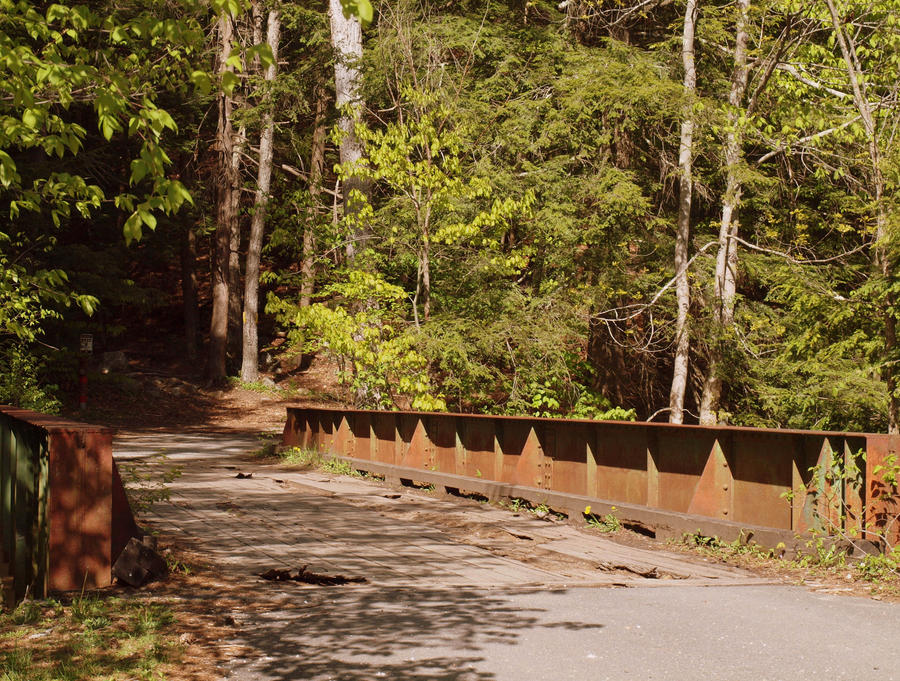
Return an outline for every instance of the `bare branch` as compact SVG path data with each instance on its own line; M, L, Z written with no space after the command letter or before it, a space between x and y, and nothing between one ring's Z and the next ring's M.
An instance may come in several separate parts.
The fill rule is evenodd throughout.
M755 163L761 164L790 148L794 144L804 144L829 135L844 129L861 119L861 116L857 115L838 126L823 130L808 136L800 138L791 144L781 143L778 148L767 153L758 159Z
M794 65L781 63L777 65L776 69L786 72L797 80L815 89L822 90L839 98L844 99L850 96L849 94L835 89L818 82L800 72Z

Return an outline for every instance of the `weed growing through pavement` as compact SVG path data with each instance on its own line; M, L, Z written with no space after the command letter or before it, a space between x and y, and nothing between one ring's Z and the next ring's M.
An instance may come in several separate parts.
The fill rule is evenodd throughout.
M282 451L280 455L284 462L291 465L315 468L325 472L353 477L363 477L362 473L354 469L350 463L334 457L325 455L318 450L296 447Z
M169 485L182 475L182 466L167 466L168 457L162 453L157 453L145 459L130 461L122 461L118 463L124 487L133 512L139 515L147 511L156 503L162 501L168 501L170 497Z
M692 534L688 533L683 535L682 540L685 545L698 549L701 553L722 559L733 556L748 556L762 560L777 560L783 563L789 562L781 558L784 548L784 544L780 544L774 549L768 549L751 542L746 542L739 539L732 542L724 542L716 537L707 536L698 531Z
M866 589L874 595L881 594L897 595L900 591L900 581L897 570L900 559L900 550L896 549L887 552L855 558L848 555L839 544L821 536L815 536L803 542L804 549L794 558L785 557L786 547L782 542L772 549L739 539L733 542L725 542L698 532L691 534L685 534L682 540L684 545L706 557L747 567L760 567L773 568L787 575L794 574L801 582L811 575L817 578L829 577L846 582L861 581L867 584Z
M857 572L862 579L871 582L879 582L889 580L897 580L898 576L898 568L900 568L900 548L896 547L887 552L869 555L864 556L855 566Z
M615 505L611 507L611 512L602 516L592 513L592 506L586 506L583 513L586 523L591 527L605 533L610 533L619 531L622 527L621 522L615 514L616 509Z
M565 514L555 511L545 503L541 503L536 505L525 499L517 497L513 497L497 502L499 506L507 509L515 513L527 512L536 516L541 519L552 519L561 520L566 518Z
M255 457L266 458L278 455L281 442L281 434L277 433L268 433L259 435L260 448L254 451L251 455Z
M528 503L526 500L519 498L512 498L505 502L501 502L501 505L504 505L512 511L515 512L520 512L524 508L528 508Z
M872 467L871 488L868 492L870 508L859 508L848 503L847 490L862 490L866 482L866 450L846 451L839 448L830 452L821 464L808 468L811 485L787 491L782 496L794 504L800 494L812 512L812 536L805 541L805 549L794 561L799 567L839 571L851 570L850 574L866 581L896 586L900 580L900 547L892 544L900 516L884 509L897 508L900 497L900 461L895 453L890 453ZM860 559L848 557L847 548L864 549L863 536L872 544L881 548L881 552L873 555L863 555Z
M171 573L179 573L185 575L190 575L193 571L193 567L189 564L177 558L170 552L163 554L169 571Z

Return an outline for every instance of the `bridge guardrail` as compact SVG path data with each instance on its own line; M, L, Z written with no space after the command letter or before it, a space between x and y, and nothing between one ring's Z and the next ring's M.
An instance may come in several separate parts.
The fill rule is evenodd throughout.
M284 445L318 449L342 456L396 466L499 482L531 490L570 495L579 502L585 498L713 519L731 527L743 525L781 530L799 535L815 531L896 543L900 535L896 487L885 479L885 471L900 471L897 460L900 438L881 434L788 430L457 414L289 407L283 437ZM835 462L855 474L833 476L831 472Z

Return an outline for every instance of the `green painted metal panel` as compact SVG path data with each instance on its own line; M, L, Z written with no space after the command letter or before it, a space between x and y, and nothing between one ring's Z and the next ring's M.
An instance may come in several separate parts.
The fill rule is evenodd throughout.
M49 524L48 509L49 487L49 455L48 438L45 432L39 431L35 433L36 477L37 504L33 556L32 554L32 568L34 577L33 588L36 596L45 597L47 593L47 585L49 573Z
M21 432L16 432L15 436L14 449L16 462L14 469L14 503L13 508L14 532L13 569L16 600L20 600L27 594L31 580L31 551L33 539L33 520L32 511L35 496L34 485L34 476L32 462Z
M23 598L26 594L36 597L45 596L44 581L47 546L40 543L46 538L46 512L40 512L46 501L46 480L42 480L41 472L42 468L42 450L46 449L46 440L38 429L26 426L15 432L16 473L14 505L15 543L13 564L16 599Z
M12 448L12 432L11 425L8 419L2 418L0 422L0 555L0 561L9 562L12 557L13 541L13 501Z
M102 474L105 465L112 464L109 433L104 430L13 408L0 414L0 563L0 578L4 601L15 602L25 597L45 597L49 589L73 589L71 573L89 564L91 584L106 586L110 580L110 538L114 528L106 526L111 521L120 525L119 534L132 536L134 524L126 501L119 504L118 510L104 508L104 504L115 505L109 494L109 480L93 479L89 488L83 487L85 472L80 467L84 465ZM79 518L91 508L91 526L70 527L68 521L73 513ZM50 475L51 442L53 447L54 467L59 466L73 475ZM91 452L90 461L81 462L76 450L86 448ZM124 519L113 514L128 512L130 526ZM90 545L91 555L83 555L86 540ZM51 484L58 486L51 492Z
M8 511L4 518L4 536L6 547L7 560L11 574L15 577L16 539L16 516L17 508L16 501L17 487L16 483L17 477L17 454L16 433L11 427L6 438L7 455L6 468L7 477L6 482L7 491Z

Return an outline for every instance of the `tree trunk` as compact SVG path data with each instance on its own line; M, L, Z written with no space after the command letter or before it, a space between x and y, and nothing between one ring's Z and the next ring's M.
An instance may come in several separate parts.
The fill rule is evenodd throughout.
M422 250L421 263L423 303L423 318L426 322L430 319L431 311L431 284L430 261L430 247L427 237L423 244Z
M340 162L345 165L359 162L363 156L363 147L355 132L355 127L360 118L364 105L360 92L360 74L359 65L362 55L362 43L361 26L358 18L354 16L348 18L344 16L340 0L329 0L329 12L331 31L331 40L334 56L336 107L340 114L338 126L342 134L340 145ZM352 197L355 191L366 193L368 189L367 184L357 177L349 176L343 184L343 204L345 216L357 213L362 206ZM358 252L363 250L369 235L363 226L357 225L348 236L346 251L348 260L352 261Z
M181 282L183 305L183 312L185 339L185 350L188 358L192 360L196 359L198 350L197 346L198 324L197 294L198 286L196 267L196 234L191 226L183 232L181 255Z
M240 201L241 190L239 184L231 191L234 202L229 243L228 270L229 284L227 353L229 369L233 371L235 359L240 356L241 346L242 313L241 230ZM236 177L240 177L239 168L235 168Z
M688 376L690 344L689 311L690 307L690 288L687 269L689 251L692 196L692 160L694 121L693 108L696 89L696 73L694 59L694 34L697 15L697 0L688 0L685 13L682 47L684 74L683 86L686 101L681 130L679 156L680 179L679 184L679 204L674 261L676 276L677 317L676 322L676 347L669 405L669 422L679 424L683 423L684 399Z
M328 99L326 88L318 82L315 89L316 112L312 139L309 182L310 206L304 231L301 270L300 307L306 307L310 305L315 279L315 236L314 229L319 215L320 199L323 187L324 161L326 134L326 118Z
M273 161L274 119L270 97L270 103L263 116L263 124L260 138L257 186L246 260L242 343L242 358L241 377L243 381L253 382L259 379L258 360L259 353L258 338L258 312L260 255L262 246L266 212L269 196ZM268 84L274 81L277 71L277 60L280 36L280 21L277 8L268 14L266 39L273 56L273 63L266 69L265 80Z
M233 193L235 187L233 157L232 97L224 92L218 94L218 119L216 139L219 174L217 185L217 221L212 252L212 309L209 350L206 372L209 380L215 383L221 383L226 375L226 348L228 327L229 277L229 258L231 242L232 226L235 220ZM219 53L217 57L217 73L221 75L234 69L226 63L233 36L233 22L230 15L223 13L218 20Z
M247 129L245 125L241 125L236 132L231 156L233 189L231 195L233 204L230 242L229 263L228 339L227 354L232 368L242 352L242 297L241 258L242 224L241 217L242 177L241 171L244 153L247 145ZM238 36L241 46L241 59L243 72L247 73L247 65L242 51L248 46L247 26L245 21L243 34ZM240 110L246 107L246 93L236 88L233 100L235 109ZM254 13L259 14L258 2L254 2ZM255 34L255 23L249 29Z
M739 165L742 160L742 135L740 129L740 110L748 83L747 45L749 37L747 27L750 0L737 0L738 15L736 25L736 39L734 57L734 69L731 82L725 152L726 178L726 190L723 196L715 275L713 305L713 336L710 342L709 358L700 405L700 423L709 425L717 423L722 393L722 376L723 347L727 340L726 335L733 325L736 288L737 244L734 239L738 232L737 210L740 204L741 186L739 175Z
M872 192L874 196L876 213L876 242L874 250L874 262L887 288L881 314L885 324L882 376L887 385L889 401L888 414L888 432L895 435L900 431L900 399L898 395L898 379L893 359L897 347L896 328L896 319L894 315L895 297L889 286L893 277L893 268L886 241L888 234L888 217L884 199L885 182L881 167L881 156L875 119L866 91L866 85L852 36L845 31L833 0L826 0L834 31L847 71L852 91L854 104L863 122L866 133L869 158L872 169Z

